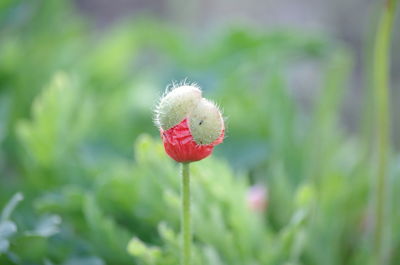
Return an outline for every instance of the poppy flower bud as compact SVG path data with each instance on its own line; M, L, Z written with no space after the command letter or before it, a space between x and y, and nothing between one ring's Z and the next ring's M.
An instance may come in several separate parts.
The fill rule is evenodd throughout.
M202 95L201 90L195 86L191 86L185 85L173 89L162 98L157 108L156 113L156 123L158 123L158 126L164 130L168 130L179 123L184 119L194 106L196 106L201 99Z
M247 199L248 205L251 210L255 212L261 212L261 213L265 211L268 205L268 190L263 186L259 185L255 185L250 188L247 195Z
M213 103L203 98L192 111L189 116L189 127L193 137L194 141L199 144L210 144L216 140L220 136L222 131L224 128L224 124L223 119L219 110Z
M161 99L156 111L156 123L159 128L166 152L172 158L178 162L192 162L200 160L208 156L212 153L214 147L222 142L224 137L224 122L221 113L215 104L203 98L200 90L197 86L191 85L185 85L174 88Z

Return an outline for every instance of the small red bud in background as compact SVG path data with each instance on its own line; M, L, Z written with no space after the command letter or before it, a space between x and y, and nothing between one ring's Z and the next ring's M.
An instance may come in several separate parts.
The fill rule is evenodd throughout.
M267 208L268 206L268 193L267 188L261 185L255 185L251 187L250 188L247 195L247 200L248 206L252 211L257 212L263 213Z

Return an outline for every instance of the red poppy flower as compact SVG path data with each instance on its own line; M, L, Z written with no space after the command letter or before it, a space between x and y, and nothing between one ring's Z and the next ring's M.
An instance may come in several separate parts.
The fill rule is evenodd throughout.
M191 132L189 127L187 117L182 122L167 130L160 129L161 135L165 149L168 155L172 158L178 162L184 162L182 163L198 161L204 159L212 153L214 146L222 143L224 136L224 129L221 134L215 141L210 144L202 145L197 144L194 140Z
M160 131L166 152L172 158L178 162L188 163L201 160L208 156L212 153L214 147L222 142L224 137L224 121L220 111L216 105L212 102L203 98L201 90L197 85L192 85L184 84L178 87L174 87L162 97L155 111L155 122Z

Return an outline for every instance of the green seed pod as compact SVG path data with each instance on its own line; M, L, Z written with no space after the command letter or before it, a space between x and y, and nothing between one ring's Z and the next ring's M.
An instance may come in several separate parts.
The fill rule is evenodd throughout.
M201 100L202 98L202 93L200 89L196 86L192 85L183 85L175 88L168 93L161 99L156 111L155 123L156 123L158 127L164 129L162 130L167 130L180 123Z
M220 137L224 128L224 122L221 113L218 108L215 104L203 98L192 111L189 115L189 128L195 142L200 145L206 145L210 144L216 140Z

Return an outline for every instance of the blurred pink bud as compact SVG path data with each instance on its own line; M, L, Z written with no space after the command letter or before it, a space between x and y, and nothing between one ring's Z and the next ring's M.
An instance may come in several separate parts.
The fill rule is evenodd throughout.
M255 185L251 187L250 188L247 195L247 199L248 207L255 212L264 212L266 209L268 205L268 193L267 188L261 185Z

